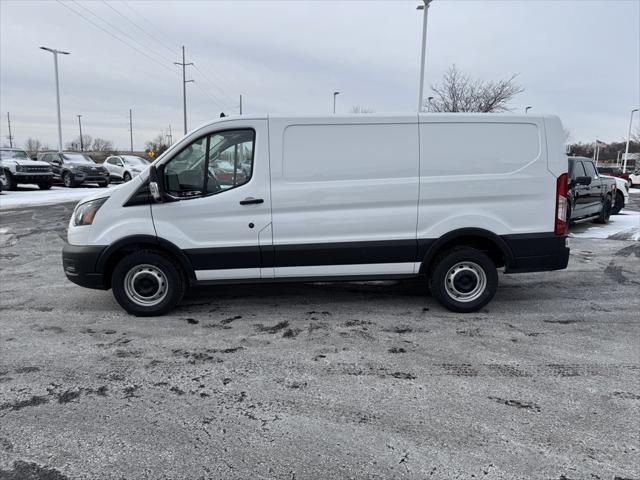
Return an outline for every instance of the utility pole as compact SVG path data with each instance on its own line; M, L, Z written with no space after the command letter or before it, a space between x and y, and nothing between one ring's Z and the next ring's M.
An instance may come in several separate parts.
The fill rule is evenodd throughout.
M10 113L8 111L7 113L8 131L9 132L8 139L10 144L10 148L13 148L13 137L11 131Z
M79 125L80 143L80 147L81 153L84 149L83 140L81 123L81 119L82 115L79 114L75 116L79 117L78 118Z
M243 111L243 101L242 94L240 94L239 99L239 114L242 115Z
M421 57L420 74L419 95L418 112L422 112L423 106L424 75L425 68L426 50L427 27L428 13L429 6L432 0L423 0L424 4L417 7L418 10L423 10L423 28Z
M341 93L337 91L336 91L334 92L333 93L333 112L334 116L336 112L336 97Z
M39 47L46 51L53 53L54 59L55 80L56 88L57 109L58 131L58 151L61 152L62 150L62 134L61 125L60 102L59 86L58 71L58 54L69 55L69 52L60 51L58 50L46 47Z
M169 140L168 139L169 146L171 146L173 142L172 141L172 134L171 125L169 124L168 128L169 132L168 136Z
M132 109L129 109L129 113L130 133L130 150L132 154L133 152L133 137L132 118Z
M186 66L193 65L195 64L193 62L185 63L185 48L186 47L182 46L182 62L174 62L174 64L182 66L183 80L183 103L184 125L184 133L186 136L187 130L187 116L186 95L186 84L190 82L194 82L194 80L186 80Z

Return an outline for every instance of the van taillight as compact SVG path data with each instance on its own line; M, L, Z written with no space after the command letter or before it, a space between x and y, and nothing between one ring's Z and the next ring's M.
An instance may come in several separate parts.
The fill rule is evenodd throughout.
M561 175L557 178L556 197L555 227L554 230L555 235L566 235L567 231L567 227L569 219L566 218L567 212L567 206L568 176L566 173Z

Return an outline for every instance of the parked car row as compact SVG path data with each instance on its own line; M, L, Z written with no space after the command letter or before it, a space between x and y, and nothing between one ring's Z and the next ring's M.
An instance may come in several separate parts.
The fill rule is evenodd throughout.
M71 188L86 184L94 183L101 187L106 187L112 179L117 180L127 181L136 176L149 165L148 161L140 157L129 155L109 156L103 165L98 164L90 157L83 153L66 151L60 152L45 152L38 154L37 160L32 160L25 150L14 148L0 148L0 189L15 190L19 184L36 184L41 189L45 190L50 188L54 182L60 182L65 186Z

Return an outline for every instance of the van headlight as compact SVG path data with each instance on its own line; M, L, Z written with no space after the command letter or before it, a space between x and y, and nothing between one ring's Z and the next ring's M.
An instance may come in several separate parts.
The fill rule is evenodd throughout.
M81 204L77 206L75 210L73 215L74 221L74 226L82 226L91 225L94 219L97 212L100 208L106 201L109 197L104 197L98 199L92 200Z

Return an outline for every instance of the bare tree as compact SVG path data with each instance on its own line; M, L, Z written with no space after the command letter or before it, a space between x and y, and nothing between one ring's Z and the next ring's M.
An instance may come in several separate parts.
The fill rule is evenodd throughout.
M31 154L39 152L41 150L43 150L43 146L40 140L29 137L25 143L24 145L25 149L26 150Z
M568 127L564 126L563 125L563 130L565 138L565 142L568 143L572 141L573 136L571 131Z
M111 151L113 150L113 144L111 141L100 138L96 137L98 138L93 139L93 142L91 148L92 151L100 152ZM86 144L84 148L87 148Z
M358 114L365 114L374 113L375 111L371 108L364 106L357 105L353 105L349 113Z
M454 63L445 74L440 84L430 86L433 93L432 99L424 104L427 110L433 112L503 112L511 110L507 105L517 95L525 90L515 82L516 74L507 79L496 81L486 81L472 78L460 72Z
M163 153L169 146L166 140L167 137L162 133L159 133L155 138L151 140L146 142L146 147L145 151L151 158L156 157Z
M82 134L82 142L80 142L80 136L75 137L72 141L65 144L65 148L72 150L81 150L81 146L85 151L91 149L93 138L90 134Z

